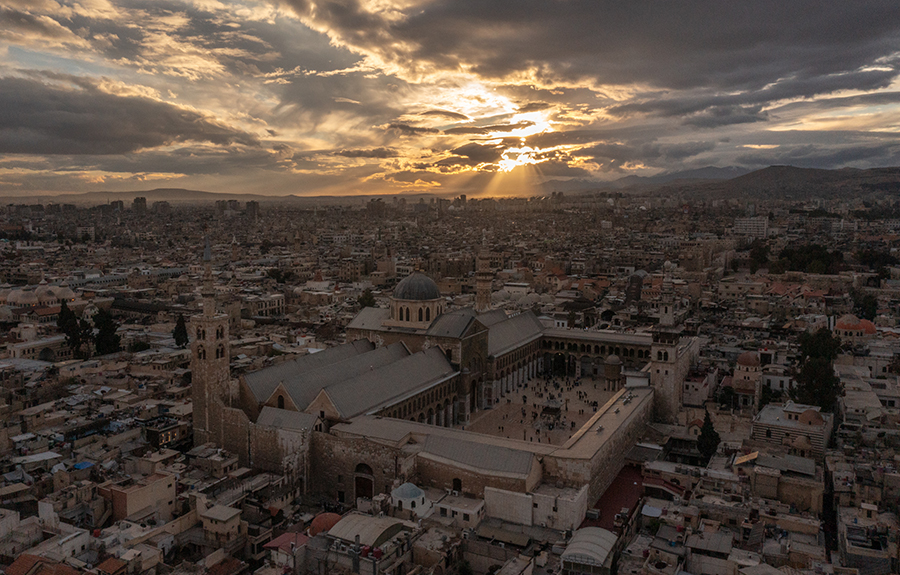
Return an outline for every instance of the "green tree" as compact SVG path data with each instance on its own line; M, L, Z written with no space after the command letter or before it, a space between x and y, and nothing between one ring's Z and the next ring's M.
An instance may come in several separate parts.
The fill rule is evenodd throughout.
M761 410L764 406L773 401L777 401L781 399L781 393L777 390L773 390L767 386L762 386L758 408Z
M736 395L732 387L722 387L718 395L718 401L721 408L728 409L734 409L736 406Z
M67 305L65 301L63 301L58 315L57 326L66 338L66 344L72 352L73 357L80 359L86 359L90 357L90 342L93 331L91 324L85 320L79 320L75 314Z
M101 309L93 316L93 322L97 332L94 336L94 342L95 350L98 355L104 355L117 352L121 350L121 337L116 333L118 326L110 312Z
M377 303L375 298L370 289L366 289L358 298L358 303L361 308L372 307L376 307Z
M826 328L822 328L814 333L804 332L800 337L800 350L803 363L810 359L815 359L820 358L832 362L836 359L841 349L841 343L839 338L835 336Z
M138 353L146 350L151 348L151 346L148 342L137 340L139 341L134 341L128 345L127 351L130 353Z
M708 462L716 452L719 444L721 440L719 435L715 429L708 411L706 409L704 420L698 440L698 449L705 461Z
M754 272L760 267L767 264L769 256L769 249L765 242L761 240L755 240L752 244L749 254L751 265L751 271Z
M183 314L179 314L177 318L175 327L172 334L176 344L179 348L184 348L187 344L189 340L186 324Z
M833 411L842 392L840 380L834 373L832 361L822 357L810 357L803 364L796 376L797 386L789 392L793 400L803 404L819 406L827 413Z
M858 290L852 290L850 294L854 304L854 312L861 318L869 320L873 320L877 314L878 303L876 297L869 293L863 293Z

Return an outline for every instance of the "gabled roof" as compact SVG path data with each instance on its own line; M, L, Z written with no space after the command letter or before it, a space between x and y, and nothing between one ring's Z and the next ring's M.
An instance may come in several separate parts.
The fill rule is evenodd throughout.
M495 323L489 327L488 344L488 356L497 357L510 350L541 336L544 327L531 311L527 311L502 321Z
M281 382L297 409L304 410L315 398L321 390L337 382L351 378L365 371L378 368L407 357L410 353L403 343L398 342L385 347L373 349L365 353L354 355L304 371L283 372L279 374L285 379L276 382L266 381L266 387L271 386L272 392L258 401L266 402ZM367 341L363 347L369 347L374 345ZM254 395L259 396L254 390Z
M331 348L277 364L257 371L245 374L245 380L257 400L262 403L269 398L280 382L290 381L299 374L322 366L329 365L360 354L370 351L375 348L374 344L366 340L358 340L353 342Z
M300 431L312 429L315 423L318 418L314 415L302 412L275 408L265 405L262 409L256 422L259 425Z
M382 406L414 394L428 386L458 374L439 348L430 348L421 352L395 360L377 368L366 370L352 377L340 380L323 388L325 393L342 418L348 418L367 413L372 413Z
M435 319L426 331L426 335L437 337L462 338L465 333L475 320L475 312L470 308L466 308L442 314Z
M384 321L390 318L390 309L371 307L366 307L359 312L347 326L347 329L374 330L380 330Z

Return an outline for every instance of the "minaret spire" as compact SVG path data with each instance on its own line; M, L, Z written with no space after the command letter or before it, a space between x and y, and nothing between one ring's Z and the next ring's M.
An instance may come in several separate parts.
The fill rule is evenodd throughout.
M205 236L205 245L203 254L204 268L203 280L201 290L201 295L203 298L203 315L210 318L215 312L215 290L213 284L212 270L211 265L212 257L209 236Z

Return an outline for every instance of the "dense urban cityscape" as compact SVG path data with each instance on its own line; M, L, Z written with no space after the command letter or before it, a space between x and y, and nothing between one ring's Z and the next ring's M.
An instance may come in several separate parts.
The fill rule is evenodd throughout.
M259 200L188 204L137 196L97 204L18 202L0 208L0 373L3 415L0 496L0 561L9 575L240 574L594 574L701 575L889 574L897 572L900 492L900 211L895 193L874 188L866 195L777 199L601 192L498 199L365 197L295 206Z

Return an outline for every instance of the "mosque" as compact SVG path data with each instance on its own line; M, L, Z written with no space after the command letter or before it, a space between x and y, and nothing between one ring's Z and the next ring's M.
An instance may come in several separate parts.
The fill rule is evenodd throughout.
M675 309L669 309L659 327L647 335L548 328L530 311L509 315L503 310L489 310L490 275L478 274L476 307L448 311L436 283L423 274L414 273L397 284L388 309L365 308L348 324L345 344L232 378L229 372L228 316L216 313L208 258L202 314L192 318L192 385L195 444L213 443L237 454L241 464L283 474L303 492L317 492L350 505L390 491L406 481L468 494L483 499L489 514L527 524L537 522L563 529L575 527L622 467L625 454L651 419L672 421L681 405L683 375L697 358L696 338L684 337L671 321ZM561 447L468 432L464 430L476 411L488 409L546 370L575 376L591 373L616 395Z

